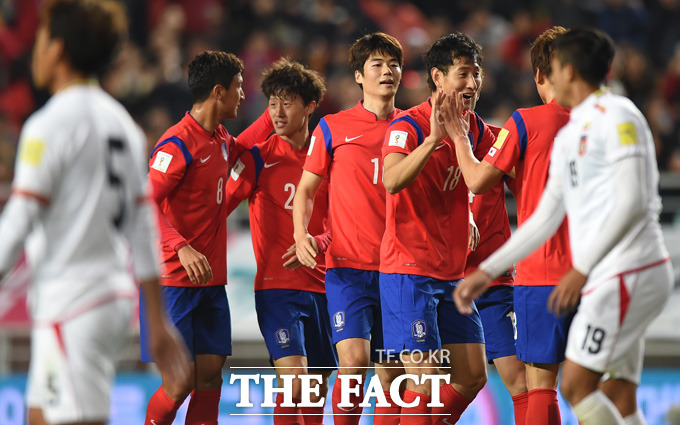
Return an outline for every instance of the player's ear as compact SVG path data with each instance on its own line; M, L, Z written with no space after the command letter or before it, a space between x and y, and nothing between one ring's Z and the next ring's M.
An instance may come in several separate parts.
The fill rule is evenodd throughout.
M541 85L544 83L547 76L546 76L537 68L535 72L534 78L535 82L537 85Z
M433 83L434 83L437 88L437 90L441 89L441 79L442 79L444 74L443 74L441 70L436 67L433 67L430 71L430 75Z
M361 85L363 81L363 75L359 70L355 70L355 82Z
M317 102L315 101L310 101L305 107L305 111L307 115L311 115L309 114L313 113L317 106Z
M221 84L217 84L213 87L212 92L212 94L215 99L219 101L221 101L225 93L225 89Z

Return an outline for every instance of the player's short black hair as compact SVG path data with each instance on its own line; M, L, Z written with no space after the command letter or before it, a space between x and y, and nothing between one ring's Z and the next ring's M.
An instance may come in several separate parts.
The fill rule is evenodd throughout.
M572 65L584 81L594 86L598 86L604 83L607 75L610 69L615 52L614 42L608 34L596 29L576 29L568 32L556 40L554 44L555 55L562 66L568 64Z
M263 80L261 86L262 91L268 99L273 96L283 98L287 96L300 96L304 104L307 105L312 102L320 103L326 91L324 79L317 71L308 68L298 62L293 61L288 58L282 58L277 61L269 68L263 72Z
M46 26L50 39L62 39L64 46L64 52L70 64L75 70L87 75L101 75L109 64L114 60L127 36L128 22L124 7L119 1L109 0L47 0L42 6L40 14L40 25Z
M470 37L460 32L456 32L444 36L437 40L425 55L425 62L427 73L427 80L429 88L434 92L437 89L431 75L431 70L435 68L439 69L442 73L447 74L450 67L456 59L463 58L477 63L481 69L483 59L482 54L482 47Z
M379 53L396 58L400 66L403 66L403 50L399 41L394 37L382 32L377 32L365 35L360 38L350 47L349 54L349 64L353 71L359 71L363 76L363 68L365 63L372 54Z
M552 70L551 61L554 55L554 44L555 40L568 32L566 28L559 26L555 26L545 31L540 35L536 39L532 44L530 52L533 73L536 74L536 70L540 70L545 77L549 76Z
M213 88L217 85L221 85L228 90L236 75L243 72L244 67L242 61L233 54L222 51L204 51L196 56L191 62L188 67L188 84L194 100L194 102L202 102L208 98Z

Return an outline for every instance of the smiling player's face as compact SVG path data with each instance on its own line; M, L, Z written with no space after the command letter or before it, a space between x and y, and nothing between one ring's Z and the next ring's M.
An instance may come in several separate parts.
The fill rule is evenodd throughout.
M446 94L450 94L454 90L458 93L463 93L464 107L467 109L473 110L481 89L482 79L481 68L477 63L465 58L456 58L450 67L447 74L439 73L439 82L442 89Z

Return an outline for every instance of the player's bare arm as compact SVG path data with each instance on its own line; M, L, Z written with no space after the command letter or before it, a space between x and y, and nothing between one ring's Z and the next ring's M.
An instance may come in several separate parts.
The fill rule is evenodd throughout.
M454 91L446 98L441 107L440 119L448 135L454 143L457 157L465 182L469 189L475 194L481 194L486 192L504 175L503 171L485 161L479 161L474 155L469 141L467 137L470 127L470 123L469 119L470 111L464 109L462 94Z
M386 155L383 161L384 168L383 183L388 193L393 194L397 193L410 185L417 177L440 142L446 137L446 133L443 127L439 122L438 118L439 114L439 109L445 97L444 92L439 92L432 97L432 110L430 120L430 134L424 139L423 143L407 155L397 152Z
M492 282L494 278L489 274L481 269L477 269L463 280L453 291L453 298L457 308L460 313L469 315L474 312L472 305L477 298L482 295Z
M177 250L178 257L181 263L187 272L189 278L192 283L202 285L206 284L213 279L213 275L212 270L206 257L188 244Z
M468 249L472 250L472 251L476 250L477 246L479 245L480 239L480 235L479 230L474 220L473 214L471 212L469 216L470 217L469 226L470 227Z
M316 267L317 264L314 258L318 253L318 248L315 239L307 230L312 213L315 195L324 177L305 170L304 170L297 188L293 203L293 212L294 236L296 247L296 253L298 261L303 265L312 268Z
M157 279L149 279L141 282L146 302L146 310L148 323L150 331L150 349L159 369L164 376L169 376L177 380L185 380L189 374L189 358L188 351L181 337L173 325L168 322L165 317L159 283Z

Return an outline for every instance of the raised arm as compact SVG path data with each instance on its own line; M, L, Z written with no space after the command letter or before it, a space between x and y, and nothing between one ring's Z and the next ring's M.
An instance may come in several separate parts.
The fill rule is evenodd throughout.
M467 135L469 131L469 111L463 111L462 98L462 94L457 94L454 92L445 99L441 108L441 116L446 132L454 143L458 162L466 184L471 191L475 194L481 194L486 192L496 183L500 180L505 173L499 169L485 161L480 161L475 157Z
M430 133L424 138L423 142L407 155L399 152L388 153L383 160L384 171L383 174L383 183L388 193L393 194L397 193L412 184L419 174L436 148L446 135L445 130L438 120L439 110L441 104L445 97L442 92L439 92L432 97L432 110L430 118ZM388 127L386 138L388 144L392 143L393 135Z

